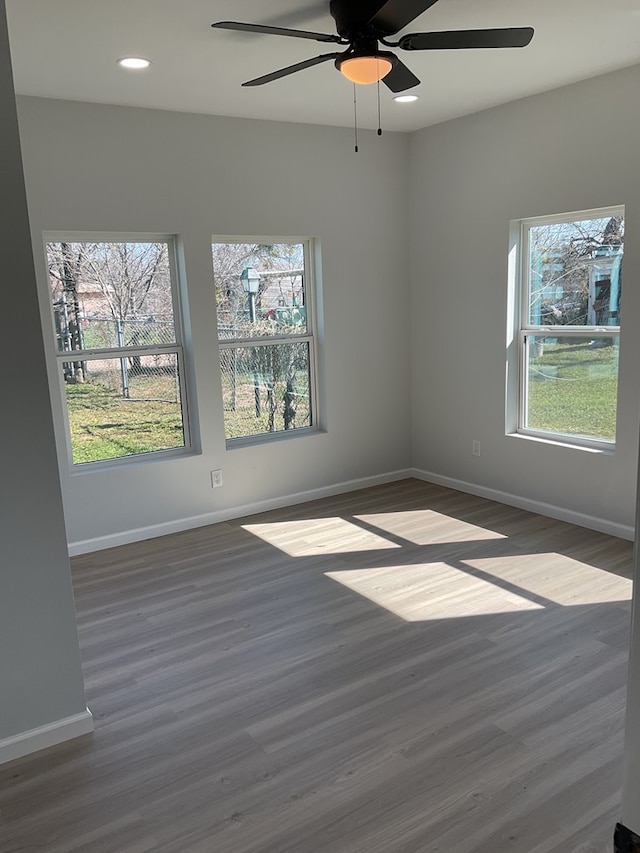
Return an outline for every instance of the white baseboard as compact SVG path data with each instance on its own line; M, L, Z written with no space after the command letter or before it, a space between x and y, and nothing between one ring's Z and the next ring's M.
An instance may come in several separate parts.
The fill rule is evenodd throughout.
M634 527L581 513L535 500L414 468L410 468L374 476L356 479L314 489L220 510L200 515L124 531L104 536L69 543L69 555L74 556L132 543L284 507L316 500L412 477L478 496L628 540L634 541Z
M40 727L23 732L0 741L0 765L35 752L92 732L94 728L92 715L88 708L84 712Z
M251 515L275 509L313 501L327 497L406 479L414 475L410 468L379 475L356 479L335 484L328 486L229 508L193 517L185 518L99 537L68 543L69 556L74 556L132 543Z
M488 499L576 525L624 539L633 541L635 534L633 526L622 524L520 496L515 495L497 490L418 469L412 469L411 476L424 481Z

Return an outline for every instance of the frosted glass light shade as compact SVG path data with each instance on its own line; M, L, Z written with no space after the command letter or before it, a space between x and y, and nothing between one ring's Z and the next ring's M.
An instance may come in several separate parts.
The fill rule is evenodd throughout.
M373 56L358 56L343 60L340 64L340 72L352 82L360 84L369 84L374 83L384 78L392 70L392 62L385 57Z

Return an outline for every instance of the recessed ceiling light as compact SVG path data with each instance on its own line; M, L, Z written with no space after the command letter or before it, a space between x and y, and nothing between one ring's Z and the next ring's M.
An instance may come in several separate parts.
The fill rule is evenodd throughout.
M393 100L399 103L407 103L414 102L418 100L418 96L414 94L407 94L403 95L394 96Z
M129 69L134 69L138 70L148 68L151 64L150 60L140 57L126 57L117 60L118 64L123 67Z

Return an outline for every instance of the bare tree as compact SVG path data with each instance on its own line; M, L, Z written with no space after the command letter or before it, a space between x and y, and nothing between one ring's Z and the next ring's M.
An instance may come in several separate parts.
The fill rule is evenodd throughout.
M530 268L530 310L532 314L540 317L540 322L553 325L588 325L590 304L590 267L602 260L620 258L624 242L624 219L618 216L590 220L551 224L531 227Z
M84 266L84 245L61 242L56 244L50 244L48 248L48 261L57 338L59 350L78 351L84 349L82 330L82 315L78 292ZM65 364L65 378L69 381L82 381L86 372L86 365L79 361Z
M160 242L60 242L47 245L50 280L60 347L69 351L143 345L151 343L172 343L175 339L172 294L167 243ZM86 365L73 362L73 371L65 370L66 379L73 381L86 374ZM132 368L141 369L141 358L132 354L130 361Z

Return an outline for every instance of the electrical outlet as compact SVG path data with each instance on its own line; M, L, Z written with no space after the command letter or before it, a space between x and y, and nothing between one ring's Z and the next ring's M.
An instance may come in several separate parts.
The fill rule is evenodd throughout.
M472 455L479 457L481 456L481 444L479 440L472 440Z
M212 488L217 488L223 486L223 477L221 469L216 469L211 471L211 482Z

